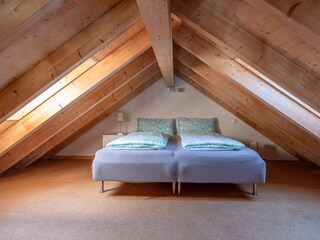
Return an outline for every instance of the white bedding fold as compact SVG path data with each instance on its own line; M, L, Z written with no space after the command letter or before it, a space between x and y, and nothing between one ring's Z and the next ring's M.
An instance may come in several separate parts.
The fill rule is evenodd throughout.
M182 146L187 150L238 150L246 146L240 142L217 133L213 134L206 135L202 134L180 134L182 141Z

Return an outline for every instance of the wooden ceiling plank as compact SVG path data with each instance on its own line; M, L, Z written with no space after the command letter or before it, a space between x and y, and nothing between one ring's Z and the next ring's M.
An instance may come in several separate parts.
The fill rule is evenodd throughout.
M303 1L316 11L320 12L320 1L318 0L305 0L307 1Z
M134 25L140 18L138 8L134 0L130 0L122 2L113 8L77 35L35 66L29 71L0 92L0 123L2 122L19 108L23 107L26 103L49 87L90 57L103 47L117 38L122 33Z
M254 121L259 128L256 127L256 129L289 152L298 152L305 159L314 162L320 161L320 153L316 146L320 144L320 140L313 136L307 134L286 118L267 104L257 98L245 89L241 87L231 79L218 73L210 67L183 49L178 47L174 47L174 55L177 60L181 62L189 68L195 73L207 81L203 86L204 88L209 89L209 85L212 85L211 91L215 91L215 95L223 93L219 98L226 102L228 99L230 106L234 107L238 111L247 116ZM192 73L188 72L185 74L192 77Z
M180 62L180 66L176 65L176 74L182 79L188 83L200 92L224 108L231 113L238 117L247 124L252 127L266 136L270 139L275 136L269 134L269 132L257 125L252 118L244 113L250 110L244 110L239 107L237 103L232 103L229 98L222 97L223 93L222 91L217 92L218 90L213 86L206 80L197 74L193 74L192 70L189 69L189 71L183 70L183 68L189 68ZM282 145L283 148L287 149L288 152L299 159L304 159L297 151L296 149L292 149L289 145ZM241 106L244 107L246 106Z
M48 141L44 143L41 147L37 149L27 156L21 161L17 164L21 167L25 167L28 166L32 163L40 158L43 159L47 159L53 157L56 153L60 151L66 146L72 142L83 134L88 130L93 127L116 111L124 105L142 92L149 87L155 82L162 78L160 70L155 76L151 78L146 82L138 88L134 90L124 98L117 100L119 101L114 103L108 108L106 108L105 112L97 117L93 120L89 122L86 126L84 126L77 131L72 131L70 135L66 138L64 134L60 132ZM53 149L52 146L56 146Z
M264 9L257 9L248 3L242 0L226 0L222 1L218 0L204 0L206 3L226 17L233 21L251 34L258 38L267 45L280 53L301 67L308 72L314 75L315 77L320 78L320 56L319 54L320 46L313 46L308 43L303 35L298 35L296 30L295 33L289 29L282 23L272 16L267 14Z
M173 1L172 6L172 12L176 15L176 19L180 19L191 28L217 44L229 55L238 57L246 63L282 87L319 112L320 110L320 81L315 77L287 58L270 47L254 36L250 34L239 26L216 11L209 6L204 4L200 4L196 1L183 1Z
M181 24L180 24L173 20L173 34L174 42L186 49L195 56L217 71L231 78L261 99L285 115L290 119L298 124L300 128L301 128L320 139L320 124L319 117L315 115L293 100L279 91L249 70L240 64L235 59L228 56L207 41L198 36Z
M105 77L113 74L132 61L148 50L152 46L149 40L145 29L122 45L103 60L81 75L71 83L66 86L57 93L43 103L20 120L15 124L0 135L0 140L3 144L0 145L0 156L9 150L25 137L40 126L44 122L52 117L64 107L74 101L78 97L80 96L91 88L97 87L100 82L107 78Z
M146 28L151 41L152 45L154 51L164 80L167 87L173 87L174 85L173 57L172 42L171 14L170 7L170 0L155 1L153 0L137 0L137 3Z
M0 51L1 51L15 40L21 36L29 30L36 23L41 20L44 16L53 11L65 3L62 1L38 0L11 0L9 1L0 1L0 21L6 24L0 24Z
M319 50L320 50L320 14L313 10L309 4L302 1L297 1L293 0L289 1L269 0L244 0L252 6L258 10L263 10L263 14L268 15L273 19L282 24L291 31L299 37L301 37L312 46Z
M271 127L261 126L260 122L263 117L253 113L249 107L241 103L241 101L246 101L245 99L239 100L234 98L230 93L227 93L213 85L211 81L204 78L191 70L186 71L177 64L176 67L176 71L181 78L189 82L181 75L181 71L188 78L192 79L191 85L196 88L208 97L215 101L227 110L238 117L249 125L257 130L294 156L301 160L305 160L307 155L308 159L316 159L315 155L307 154L301 154L300 148L293 148L290 140L282 141L279 145L279 141L274 141L274 139L278 139L283 137L281 130L278 132L270 131ZM186 65L184 68L188 68ZM180 65L185 65L181 63Z
M144 27L143 22L141 18L139 18L134 25L133 25L128 29L122 33L119 37L118 36L115 42L115 40L111 42L103 48L96 53L91 57L97 61L100 61L110 54L111 53L121 45L122 45L131 38L138 33L144 29Z
M10 127L18 121L14 120L7 120L0 124L0 134Z
M15 162L22 160L18 165L24 167L29 165L41 157L48 152L52 152L52 150L57 148L61 143L78 136L77 132L81 131L96 124L111 114L110 109L116 105L119 107L119 102L123 105L129 101L148 85L161 78L160 71L155 58L152 52L149 52L136 61L124 68L122 72L111 77L109 83L105 82L103 85L75 103L75 105L67 109L52 121L47 123L32 136L29 141L25 141L15 150L10 151ZM123 83L119 86L109 84L116 81L126 71L132 72L123 79ZM88 105L88 102L95 102L83 110L82 114L76 114L76 112L83 109L83 105ZM136 67L144 60L144 68ZM27 147L29 151L21 151L21 146ZM32 139L31 145L27 143ZM147 63L145 59L149 59ZM154 59L150 58L151 55ZM97 95L99 100L97 101Z

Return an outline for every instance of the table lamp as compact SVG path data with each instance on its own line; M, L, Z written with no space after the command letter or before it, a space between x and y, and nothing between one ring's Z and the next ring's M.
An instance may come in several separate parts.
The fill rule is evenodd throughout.
M124 119L124 113L120 112L118 112L117 115L117 122L119 122L119 128L120 126L119 130L118 135L123 135L123 132L121 130L121 124Z

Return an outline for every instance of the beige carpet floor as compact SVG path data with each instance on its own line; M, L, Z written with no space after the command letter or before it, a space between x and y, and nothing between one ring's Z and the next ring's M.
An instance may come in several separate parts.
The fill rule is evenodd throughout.
M48 160L37 163L27 169L11 169L0 176L0 240L23 239L111 239L127 240L144 239L182 239L186 240L190 239L249 240L253 239L258 240L320 240L320 169L312 164L300 162L267 162L267 184L258 187L259 197L254 197L247 193L252 190L250 185L215 184L182 184L182 196L171 195L171 184L163 183L156 183L134 184L114 182L107 182L107 192L102 194L98 193L99 183L91 181L91 160Z

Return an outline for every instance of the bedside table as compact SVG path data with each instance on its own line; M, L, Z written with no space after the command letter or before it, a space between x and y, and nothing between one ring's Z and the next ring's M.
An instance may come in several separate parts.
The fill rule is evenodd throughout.
M102 147L104 147L110 142L122 136L125 136L123 135L119 135L116 133L109 133L111 134L102 135Z

